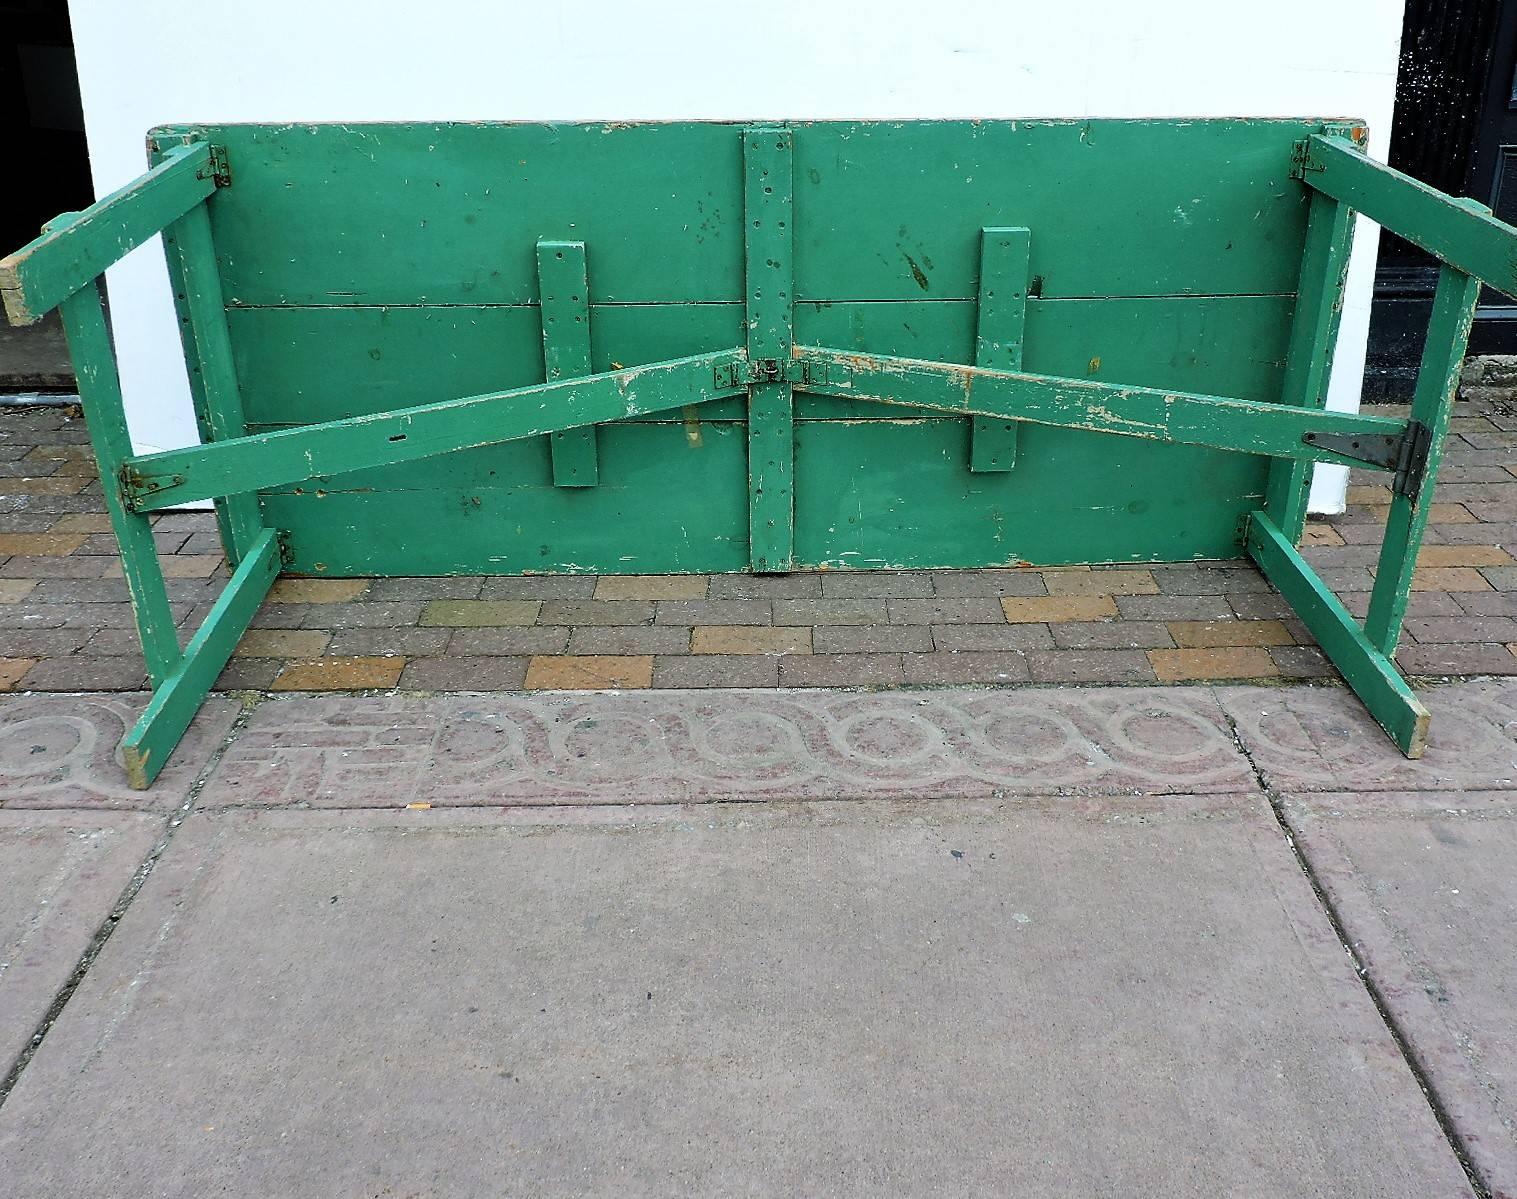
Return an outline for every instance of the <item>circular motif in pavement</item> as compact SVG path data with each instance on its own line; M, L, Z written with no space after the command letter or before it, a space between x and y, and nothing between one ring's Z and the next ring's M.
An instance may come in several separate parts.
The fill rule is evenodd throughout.
M686 725L695 752L706 766L721 766L723 773L740 773L739 768L797 766L804 757L804 744L795 723L774 712L748 711L711 713L703 719L699 714L686 720Z
M833 740L849 758L898 770L922 763L936 756L943 748L943 733L937 726L922 717L906 712L861 711L841 719L834 725Z
M1117 710L1108 723L1114 746L1160 762L1172 763L1178 759L1197 758L1214 752L1223 736L1217 725L1196 712L1151 705Z
M36 783L44 776L55 774L61 783L72 769L89 764L93 759L97 743L97 731L88 720L66 714L51 714L44 717L31 717L0 727L0 775Z
M652 767L667 769L664 732L654 719L635 713L600 713L578 717L553 730L551 737L552 767L565 767L563 774L624 776L629 768Z
M1098 757L1104 758L1071 720L1057 711L1026 706L1003 707L989 716L981 715L973 728L974 739L980 749L1012 762L1052 764L1064 763L1074 757L1083 765L1093 765Z
M1403 758L1352 693L1338 687L1297 688L1258 695L1243 689L1229 697L1229 706L1254 759L1262 769L1294 784L1314 789L1468 785L1505 788L1517 780L1517 756L1512 745L1513 710L1517 689L1506 685L1472 682L1428 689L1420 694L1434 713L1426 754L1416 761Z

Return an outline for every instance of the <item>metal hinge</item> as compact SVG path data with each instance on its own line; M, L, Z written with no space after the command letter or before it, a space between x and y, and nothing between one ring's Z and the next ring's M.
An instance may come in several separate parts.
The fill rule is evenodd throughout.
M1406 497L1415 503L1420 495L1433 442L1432 430L1423 422L1414 420L1409 423L1407 431L1403 438L1392 486L1393 492Z
M1303 435L1302 442L1393 473L1392 492L1416 502L1420 494L1432 445L1432 430L1421 421L1412 420L1402 435L1362 434L1358 435L1323 432L1308 432Z
M827 368L825 364L772 358L763 358L723 364L714 367L714 381L717 388L727 390L757 384L787 382L802 387L827 381Z
M231 182L230 167L225 147L216 145L209 146L209 163L197 173L197 177L214 179L215 185L219 188L229 186Z
M1310 144L1308 140L1304 139L1295 143L1292 150L1291 163L1289 177L1298 180L1303 179L1307 171L1320 171L1324 169L1321 165L1312 163L1310 156Z
M786 377L785 370L786 364L775 358L750 359L748 382L758 384L784 382Z
M1304 139L1293 144L1289 178L1300 180L1309 172L1322 172L1326 167L1310 158L1310 139ZM1351 143L1361 151L1365 148L1367 133L1366 127L1358 123L1326 123L1318 131L1322 136L1342 139Z
M182 485L186 479L182 474L154 477L144 477L129 462L121 466L118 477L118 490L124 508L130 512L138 511L140 498L169 487Z

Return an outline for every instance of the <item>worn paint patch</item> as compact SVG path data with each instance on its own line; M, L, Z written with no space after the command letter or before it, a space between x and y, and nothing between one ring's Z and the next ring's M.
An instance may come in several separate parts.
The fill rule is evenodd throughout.
M929 290L930 284L928 277L911 254L901 251L909 267L912 276L918 287L925 291Z

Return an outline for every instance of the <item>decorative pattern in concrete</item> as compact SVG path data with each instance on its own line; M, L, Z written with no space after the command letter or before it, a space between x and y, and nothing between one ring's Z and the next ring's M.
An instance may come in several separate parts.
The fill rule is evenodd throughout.
M1255 781L1208 689L1029 688L1012 690L952 689L914 692L742 691L359 697L290 696L264 702L220 761L200 800L205 807L233 804L392 807L420 801L435 804L642 803L686 800L984 796L1015 793L1148 794L1240 791Z
M146 705L146 695L20 695L0 696L0 808L122 808L168 812L180 806L212 755L226 737L241 707L232 699L213 695L203 706L151 791L131 791L118 752L119 742Z
M767 1183L792 1192L823 1176L841 1193L991 1189L991 1168L1032 1194L1112 1186L1171 1195L1239 1190L1361 1195L1470 1194L1461 1171L1258 789L1269 788L1456 1139L1494 1194L1517 1193L1517 1048L1509 1028L1517 809L1517 680L1477 680L1428 689L1433 745L1421 763L1402 760L1343 688L1253 687L680 691L270 696L230 735L240 706L215 696L157 789L128 792L113 751L143 696L0 696L0 1068L16 1060L99 930L117 928L0 1109L0 1164L38 1193L133 1193L161 1173L167 1143L187 1195L250 1181L268 1193L306 1194L290 1169L377 1173L385 1186L491 1188L479 1167L543 1193L566 1189L561 1163L628 1193L709 1192ZM201 774L197 807L118 926L111 908ZM930 1147L916 1138L927 1110L949 1131ZM503 1126L521 1150L504 1164L492 1155ZM1073 1164L1057 1155L1071 1137L1091 1151ZM708 1127L711 1111L751 1117Z
M1422 695L1433 716L1428 748L1421 760L1409 761L1390 747L1383 733L1349 691L1333 687L1218 687L1217 696L1267 783L1282 790L1428 790L1503 789L1517 787L1517 684L1507 680L1473 680L1426 689Z

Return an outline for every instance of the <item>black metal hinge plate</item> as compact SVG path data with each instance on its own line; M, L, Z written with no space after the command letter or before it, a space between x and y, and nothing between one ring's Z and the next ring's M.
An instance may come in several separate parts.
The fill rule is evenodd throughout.
M714 368L714 382L717 388L725 390L757 384L786 382L801 387L827 381L827 368L825 364L772 358L764 358L720 365Z
M1410 422L1403 443L1401 456L1398 462L1391 489L1397 494L1405 496L1415 502L1420 496L1432 446L1432 431L1425 423L1415 420Z
M1303 442L1377 468L1393 472L1392 491L1415 502L1420 495L1432 444L1432 432L1424 422L1412 420L1402 435L1359 435L1324 432L1308 432L1302 436Z
M211 145L209 149L210 155L209 176L214 179L215 184L218 188L230 186L231 182L231 173L226 148L218 145Z

